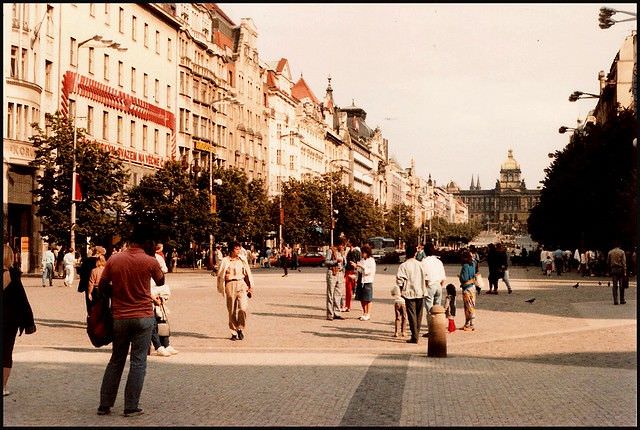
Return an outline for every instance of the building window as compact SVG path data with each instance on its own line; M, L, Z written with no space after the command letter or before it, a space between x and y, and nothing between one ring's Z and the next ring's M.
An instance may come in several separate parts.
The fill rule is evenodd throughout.
M172 40L173 39L169 38L167 40L167 53L168 61L172 61Z
M179 88L181 94L184 94L185 84L185 74L182 70L180 73L180 77Z
M122 144L123 142L123 117L118 115L117 120L117 143Z
M124 10L121 6L119 9L118 22L118 26L119 32L124 34Z
M13 79L18 77L18 47L16 46L11 46L11 58L10 71L10 75Z
M296 156L292 155L290 157L290 169L293 170L295 169L295 157Z
M103 73L103 79L107 81L109 80L109 56L108 54L104 54Z
M110 3L105 3L104 6L104 12L105 22L108 26L110 23L110 10L111 6Z
M47 36L53 36L53 7L49 5L47 5L46 18L47 21L46 26L46 32Z
M184 117L185 113L184 109L180 108L179 113L179 130L180 132L184 132Z
M95 49L92 47L89 48L88 59L88 71L90 74L94 74L95 53Z
M165 138L165 155L166 155L170 154L171 150L171 137L170 133L166 133Z
M118 80L117 84L121 87L123 86L123 72L124 66L122 61L118 61Z
M149 37L149 26L146 22L144 25L143 36L143 42L145 47L148 47Z
M166 92L166 97L167 99L166 104L168 108L171 108L171 101L172 95L171 86L169 85L167 85Z
M132 120L130 122L130 146L134 148L135 148L136 144L135 145L136 137L136 122Z
M76 104L75 100L70 99L69 102L69 118L75 118L76 116Z
M136 70L133 66L131 69L131 92L135 93L136 91Z
M154 153L158 154L159 152L159 131L160 130L156 129L154 131Z
M159 103L159 85L160 87L159 80L157 79L155 79L154 84L154 98L157 103Z
M109 140L108 126L109 128L109 114L107 111L103 111L102 126L102 139L103 139L107 141Z
M50 92L52 91L51 82L52 84L51 78L52 80L52 62L47 60L45 60L45 90Z
M148 74L144 73L143 76L143 95L146 99L148 96Z
M147 151L148 137L148 127L147 125L143 125L142 147L143 152L144 151Z
M88 106L87 109L87 132L90 136L94 134L94 109L92 106Z
M27 49L23 48L21 54L21 63L20 78L23 80L27 80Z
M89 10L90 16L95 17L95 3L89 3Z
M74 37L70 38L70 65L73 66L77 66L77 52L78 48L77 45L77 41Z
M160 54L160 32L158 31L156 31L155 36L155 52L158 54Z
M190 112L191 111L186 110L185 113L185 131L188 132L189 132L190 113Z
M7 120L6 128L7 132L6 137L10 139L14 139L15 137L14 116L15 116L14 109L14 103L8 103Z
M277 150L276 155L276 163L277 165L281 165L282 163L282 150Z
M136 16L132 16L131 25L131 37L133 41L136 41L137 35L136 31L137 29L137 20Z

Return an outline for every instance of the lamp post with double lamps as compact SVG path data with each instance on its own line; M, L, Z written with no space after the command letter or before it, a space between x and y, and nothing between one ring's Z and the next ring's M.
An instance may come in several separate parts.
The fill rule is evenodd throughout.
M70 245L74 250L76 249L75 242L76 205L75 194L77 180L76 175L77 166L76 161L77 135L77 117L78 103L76 100L73 121L73 143L72 162L71 195L70 233ZM83 47L88 48L110 48L122 52L127 51L127 48L121 47L120 44L111 40L104 39L102 35L95 35L81 42L77 46L77 50ZM77 97L79 74L76 72L73 88L73 94ZM91 46L85 45L90 42L97 42L100 44L96 46Z
M280 189L277 189L278 194L279 198L279 210L278 214L279 220L278 248L282 248L283 238L283 228L284 216L282 204L282 196L281 181L280 183ZM278 136L279 145L280 149L280 157L283 154L281 140L287 137L296 137L301 138L304 136L299 133L291 129L288 133ZM283 166L282 160L279 161L279 166ZM282 173L278 176L282 179Z
M637 20L637 14L630 12L618 10L606 7L601 7L599 14L599 27L602 29L607 29L617 23L630 21ZM611 17L617 13L620 13L632 16L633 17L621 20L613 20Z
M213 118L211 118L210 136L209 143L209 180L210 210L211 214L215 213L216 207L218 205L214 205L215 194L213 192L213 185L222 185L222 180L218 178L214 180L212 172L212 166L215 159L213 152L214 147L219 146L214 143L214 135ZM212 100L209 104L209 108L211 112L211 117L213 117L213 113L219 111L213 106L219 103L229 102L236 105L239 102L233 97L229 96L225 96L216 100ZM213 269L214 263L214 236L212 231L209 236L209 256L208 261L210 269Z
M334 239L335 217L333 216L337 214L337 209L334 214L333 203L333 179L332 174L329 178L330 180L330 246L333 247ZM331 174L331 167L332 163L337 162L345 162L349 163L351 161L344 159L333 159L328 162L329 168L329 173Z

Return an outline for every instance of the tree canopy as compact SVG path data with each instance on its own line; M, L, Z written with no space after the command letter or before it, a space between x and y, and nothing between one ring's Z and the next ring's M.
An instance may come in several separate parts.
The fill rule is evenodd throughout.
M572 249L579 246L606 250L611 247L614 240L619 239L627 249L637 244L637 147L632 144L637 135L637 122L634 111L622 110L613 120L601 125L592 125L582 130L575 131L568 145L562 151L557 151L544 179L539 202L532 210L528 223L529 231L533 239L546 245Z
M37 209L36 214L41 218L42 226L41 234L51 243L61 243L68 244L70 238L71 196L73 161L73 124L58 112L46 116L47 130L43 130L35 123L35 133L30 139L35 150L35 156L30 165L38 169L37 181L38 185L33 192ZM112 156L99 145L87 137L84 129L76 129L76 166L83 198L76 203L76 242L80 243L90 236L93 243L108 244L112 236L120 232L121 226L118 215L122 210L123 195L127 179L127 171L122 161Z

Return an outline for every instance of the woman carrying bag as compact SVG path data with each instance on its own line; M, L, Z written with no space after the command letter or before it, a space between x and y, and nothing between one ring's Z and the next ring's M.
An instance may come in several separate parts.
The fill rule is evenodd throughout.
M177 354L179 352L171 346L169 341L170 333L168 320L167 316L169 312L165 302L169 299L171 294L169 286L166 283L162 286L157 286L152 278L151 281L151 294L154 299L154 313L156 321L152 332L151 341L157 355L166 357ZM162 255L162 244L158 244L156 247L155 257L160 265L162 272L167 274L168 270L165 260Z

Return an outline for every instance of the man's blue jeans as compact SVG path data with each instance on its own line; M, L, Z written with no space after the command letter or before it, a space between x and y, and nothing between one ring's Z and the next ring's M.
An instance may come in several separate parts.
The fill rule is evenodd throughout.
M53 274L53 264L49 263L46 263L42 275L42 284L44 287L46 283L48 280L49 286L52 286Z
M120 382L130 345L131 345L130 368L125 389L124 410L130 410L137 409L146 373L147 355L151 338L151 334L155 321L154 317L113 320L114 336L111 357L104 374L100 392L100 407L113 407L117 394Z

